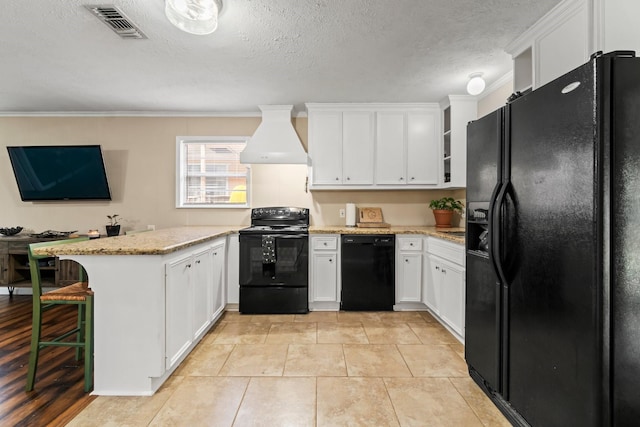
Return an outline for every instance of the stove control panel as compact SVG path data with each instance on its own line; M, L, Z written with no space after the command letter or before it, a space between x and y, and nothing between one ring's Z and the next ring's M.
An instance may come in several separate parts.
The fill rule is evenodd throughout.
M251 218L253 220L306 220L309 216L309 209L292 207L266 207L264 208L258 208L252 209Z

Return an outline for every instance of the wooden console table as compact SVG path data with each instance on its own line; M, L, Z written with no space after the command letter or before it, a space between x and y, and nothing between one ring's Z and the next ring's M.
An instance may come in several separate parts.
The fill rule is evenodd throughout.
M0 286L6 286L11 297L16 288L31 288L30 272L28 260L28 245L32 243L60 240L62 238L38 238L20 234L13 236L0 236ZM47 264L40 267L44 287L60 287L75 283L78 279L78 264L69 260L59 260L56 256L49 259L41 260Z

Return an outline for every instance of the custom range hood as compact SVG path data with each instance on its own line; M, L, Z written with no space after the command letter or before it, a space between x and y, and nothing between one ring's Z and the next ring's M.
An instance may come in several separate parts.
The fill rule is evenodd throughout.
M259 105L262 112L262 121L254 134L248 142L246 147L240 154L240 163L293 164L307 164L307 155L292 125L291 116L293 105Z

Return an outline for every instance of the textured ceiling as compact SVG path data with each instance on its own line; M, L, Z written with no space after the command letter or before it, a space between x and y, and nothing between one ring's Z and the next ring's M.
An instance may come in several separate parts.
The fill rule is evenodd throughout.
M297 111L303 111L305 102L435 102L450 94L463 94L469 73L482 71L489 84L511 70L511 59L502 49L560 1L552 0L225 0L217 31L207 36L189 35L172 26L165 17L163 0L121 0L98 2L75 0L2 0L0 25L0 114L27 112L86 112L211 113L258 112L258 104L294 104ZM84 4L111 4L120 8L149 38L144 40L126 40L119 37L84 8Z

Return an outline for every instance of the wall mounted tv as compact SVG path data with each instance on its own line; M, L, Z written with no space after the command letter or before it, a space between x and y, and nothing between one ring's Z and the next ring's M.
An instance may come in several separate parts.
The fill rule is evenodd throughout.
M111 200L111 196L104 165L101 149L99 145L72 145L66 146L8 146L7 148L22 201L88 200Z

